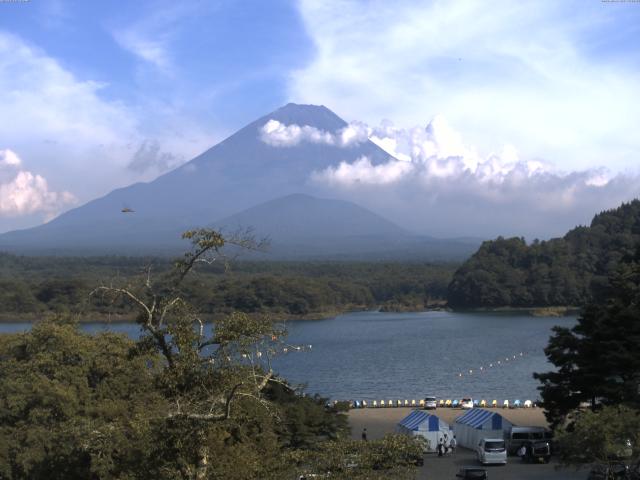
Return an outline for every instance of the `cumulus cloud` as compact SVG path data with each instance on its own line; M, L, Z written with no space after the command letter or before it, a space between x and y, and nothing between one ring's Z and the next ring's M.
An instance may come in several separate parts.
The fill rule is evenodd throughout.
M286 125L274 119L270 119L260 128L260 139L267 144L276 147L292 147L304 142L318 144L333 145L343 147L360 143L368 139L368 129L362 124L351 124L339 130L336 134L307 125L298 125L294 124Z
M21 168L22 162L18 155L10 149L0 150L0 217L13 217L28 214L43 213L47 219L55 215L63 208L76 202L76 198L69 191L55 192L50 190L47 180L42 176Z
M514 145L506 144L494 152L483 154L475 147L464 142L461 134L451 127L442 116L437 116L425 127L400 128L387 121L374 128L358 122L357 127L367 132L368 138L390 154L388 161L375 163L365 156L352 161L344 161L311 174L311 181L337 195L365 204L391 218L400 220L411 229L444 236L472 234L493 236L498 232L542 237L559 233L587 220L589 215L635 197L640 191L640 176L613 174L606 167L565 172L545 160L522 158Z
M313 173L311 177L317 181L324 181L330 184L346 185L359 184L386 185L397 182L414 172L415 165L409 162L392 159L386 163L375 165L372 164L369 158L364 156L351 163L343 162L335 167L329 167L325 170Z
M554 170L552 166L540 160L523 161L519 159L518 153L514 146L508 144L504 145L499 153L491 153L484 157L473 147L465 144L460 133L451 128L443 116L437 116L425 127L397 128L389 121L383 121L379 127L370 127L362 123L357 123L355 128L364 133L359 136L360 140L369 139L392 156L386 164L373 165L367 158L362 158L351 164L345 162L314 174L316 178L347 185L353 183L377 183L386 184L400 181L407 177L419 177L426 182L440 178L454 180L462 176L469 176L480 182L502 183L515 177L526 179L538 174L550 173Z
M0 168L5 167L17 167L21 165L21 160L16 153L9 149L0 150Z

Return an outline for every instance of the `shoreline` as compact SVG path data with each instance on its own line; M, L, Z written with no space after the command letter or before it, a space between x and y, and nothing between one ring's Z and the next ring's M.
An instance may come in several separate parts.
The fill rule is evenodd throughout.
M384 313L418 313L435 312L478 313L509 313L528 314L532 317L563 317L580 313L580 308L571 306L535 307L505 307L462 309L453 309L441 304L418 308L404 308L390 309L389 306L379 305L373 307L361 305L342 309L326 310L304 314L274 313L250 313L246 315L262 315L270 317L274 322L283 322L295 320L313 321L330 319L342 315L352 313L377 312ZM68 316L75 319L79 324L92 323L113 323L117 324L126 323L135 323L137 314L112 314L94 313L89 315L69 314L57 314L53 312L46 312L41 314L29 313L25 314L15 313L0 313L0 324L7 323L31 323L58 316ZM203 315L207 321L215 321L215 319L229 314L229 312Z

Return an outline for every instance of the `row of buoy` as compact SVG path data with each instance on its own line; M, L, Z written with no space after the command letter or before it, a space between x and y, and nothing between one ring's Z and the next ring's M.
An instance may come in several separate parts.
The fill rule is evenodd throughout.
M270 348L264 351L257 351L254 353L244 353L240 355L244 359L250 359L254 354L256 358L260 358L264 355L274 355L292 353L299 352L308 351L312 350L312 345L311 344L307 345L290 345L279 348Z
M425 399L418 400L402 400L374 400L370 402L366 400L357 400L349 402L352 408L387 408L410 407L425 407ZM483 399L479 401L474 399L473 404L474 407L483 408L534 408L540 406L538 402L533 402L530 400L521 401L517 399L512 402L506 399L500 404L496 398L489 402ZM460 408L461 404L461 400L441 399L438 403L438 408Z
M497 368L508 364L526 355L526 352L519 352L519 354L515 354L510 356L505 357L493 362L491 362L487 365L482 365L475 369L469 369L458 373L456 377L461 378L465 376L474 375L485 373L491 369Z

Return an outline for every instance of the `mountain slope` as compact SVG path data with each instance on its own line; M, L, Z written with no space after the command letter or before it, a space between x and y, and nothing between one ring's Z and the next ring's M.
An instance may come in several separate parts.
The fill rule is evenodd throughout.
M301 194L294 194L275 199L250 208L214 223L215 227L229 232L250 227L258 238L267 237L272 241L269 250L262 258L276 259L309 259L414 260L466 259L481 242L447 240L415 235L374 213L351 202L332 199L323 199Z
M320 199L304 194L292 194L263 203L216 222L216 226L231 229L250 225L257 234L265 234L277 241L294 240L303 240L317 238L334 238L360 236L407 236L407 232L391 222L356 204L342 200Z
M269 146L260 139L260 130L271 118L285 124L308 125L334 134L347 123L324 106L289 104L251 123L220 143L179 168L161 176L152 182L135 184L112 192L66 213L44 225L25 230L10 232L0 236L0 248L23 251L42 250L79 253L89 250L134 252L148 248L169 249L181 245L176 236L185 229L211 222L275 197L297 192L307 183L311 172L344 161L352 161L365 155L375 164L385 161L390 156L370 141L347 147L341 147L307 142L285 148ZM122 214L121 209L126 205L136 210L134 214Z

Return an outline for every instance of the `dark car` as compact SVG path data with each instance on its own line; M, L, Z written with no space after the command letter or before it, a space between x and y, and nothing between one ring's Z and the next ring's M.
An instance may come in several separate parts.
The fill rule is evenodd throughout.
M465 480L487 480L488 478L487 470L483 468L473 467L462 467L455 477Z
M524 441L522 447L524 450L524 455L521 456L523 462L532 463L538 463L540 462L549 463L551 455L551 446L549 442L544 440L542 441Z

